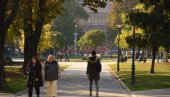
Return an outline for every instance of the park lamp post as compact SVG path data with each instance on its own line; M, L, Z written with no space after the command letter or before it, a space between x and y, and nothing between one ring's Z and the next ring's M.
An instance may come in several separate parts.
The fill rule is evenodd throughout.
M135 84L136 83L135 74L135 27L136 29L135 25L135 21L133 21L137 18L136 17L134 14L138 12L139 10L135 8L132 8L132 11L131 9L133 16L132 24L133 28L133 37L132 50L132 66L131 70L132 68L131 77L131 84Z
M74 38L75 50L75 57L76 59L77 51L77 35L78 37L77 29L77 25L75 25L75 29Z
M122 25L116 25L116 26L118 30L118 42L117 55L117 72L121 71L120 70L119 64L120 60L120 35L122 27Z
M56 56L55 53L56 55L55 49L55 36L58 34L54 33L52 35L54 36L53 40L54 44L53 48L54 50L54 60L56 60Z

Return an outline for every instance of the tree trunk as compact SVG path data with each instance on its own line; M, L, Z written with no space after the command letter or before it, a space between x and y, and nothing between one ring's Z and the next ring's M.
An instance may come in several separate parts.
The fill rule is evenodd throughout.
M26 70L26 66L27 68L28 63L32 56L35 56L37 53L38 45L40 40L42 29L44 22L44 17L45 13L44 12L45 4L45 0L39 0L39 7L37 15L37 17L39 17L36 23L35 30L33 30L32 25L33 25L32 18L32 2L33 1L29 0L24 4L26 5L25 8L26 9L28 10L24 13L24 27L25 37L24 52L24 63L22 69L23 72L27 71Z
M155 73L154 69L155 65L155 61L157 49L158 48L154 47L152 49L152 60L150 70L150 74L154 74Z
M7 90L8 88L5 78L7 78L5 76L4 65L5 61L4 63L4 52L5 38L5 34L6 32L2 30L2 26L0 26L1 27L0 30L0 90Z
M42 29L44 23L45 9L45 0L39 0L39 11L38 9L37 17L39 17L36 23L36 27L34 33L34 47L33 45L35 53L37 53L38 45L40 40Z
M27 66L31 58L34 54L34 52L32 48L33 44L32 41L32 37L31 36L29 37L26 35L29 33L25 33L25 37L26 37L28 38L25 38L24 49L24 63L22 69L23 72L25 73Z
M32 0L26 0L24 6L24 8L25 10L23 14L24 14L23 22L24 21L23 23L24 27L23 26L24 32L25 41L24 44L24 61L21 71L25 73L28 63L30 59L33 54L32 55L33 51L32 48L33 44L32 43L33 39L32 41L33 37L32 39L33 33L33 31L32 20L33 22L32 17Z
M7 6L8 2L9 4L8 0L0 0L0 90L7 90L8 88L8 84L7 86L6 80L4 66L4 53L5 39L7 31L12 22L15 18L18 11L19 4L19 0L13 0L13 4L11 12L12 13L8 16L6 16Z

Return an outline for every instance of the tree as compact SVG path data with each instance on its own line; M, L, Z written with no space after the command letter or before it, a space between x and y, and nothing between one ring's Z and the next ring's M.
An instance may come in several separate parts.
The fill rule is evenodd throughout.
M59 32L51 32L57 34L55 35L56 36L52 35L52 41L53 39L52 45L53 43L54 48L59 49L65 46L65 38L63 34Z
M19 0L15 0L11 1L7 0L0 0L0 90L4 90L8 89L8 87L5 79L4 64L4 53L5 39L7 31L11 24L15 18L17 13L19 4ZM12 8L9 8L9 4L12 4Z
M79 39L78 44L79 48L82 50L88 47L87 42L86 38L85 40L85 35L84 35Z
M22 71L25 71L27 64L32 56L33 56L37 53L39 42L40 39L43 26L44 25L50 22L59 14L61 14L61 13L63 9L63 0L39 0L38 2L34 0L28 0L24 2L23 10L24 8L23 15L23 25L24 25L22 29L24 30L25 39L24 50L24 62L23 66Z
M151 48L152 50L152 61L150 71L150 73L154 73L155 72L154 70L156 54L158 50L159 46L163 45L162 44L166 44L170 42L164 42L164 43L161 41L165 39L164 38L163 36L167 36L169 37L167 26L166 24L169 22L169 7L164 5L167 5L167 3L170 3L166 0L159 0L155 1L151 0L144 1L146 0L140 0L140 4L139 4L135 7L138 8L140 11L138 13L134 14L135 13L130 13L128 17L129 21L126 21L125 23L130 25L134 25L142 29L143 29L145 36L145 40L147 40L147 46Z
M120 42L119 40L120 44L119 42L120 48L125 49L133 48L132 47L133 43L133 39L132 34L133 34L132 29L128 30L127 28L126 30L122 30L120 34ZM145 47L146 43L144 42L145 38L145 35L142 29L138 28L134 31L136 32L135 39L136 45L138 49L146 48ZM118 35L115 40L115 44L118 44Z
M50 32L51 25L50 24L46 24L43 28L42 31L39 43L38 48L38 50L37 50L39 54L40 54L46 50L52 47L52 41L51 36L52 38L52 32Z
M78 45L83 47L84 48L86 46L92 47L94 49L98 48L96 47L104 43L106 39L106 37L105 33L101 31L96 29L97 30L91 30L88 32L86 32L86 34L82 36L78 42Z
M116 37L118 34L118 33L117 29L115 25L119 24L123 24L121 17L122 14L125 13L129 12L131 8L135 7L136 4L139 3L139 0L125 0L120 2L119 0L117 1L118 0L114 0L112 4L111 10L109 12L107 20L107 29L106 33L108 42L111 41L115 41ZM130 29L125 28L128 30Z
M83 8L83 6L79 4L76 0L66 0L64 4L64 7L65 9L62 15L57 17L54 21L53 23L52 30L53 31L61 32L64 36L65 36L66 40L65 46L68 46L73 44L74 42L74 36L75 30L77 31L79 36L81 36L81 29L78 25L75 29L75 26L79 20L80 19L87 19L88 16L86 12Z
M139 1L140 0L125 0L120 2L115 0L112 4L111 11L110 9L108 17L107 26L110 28L115 28L115 25L119 24L123 24L121 17L122 14L125 13L130 12L130 9L135 7L137 3L138 5Z

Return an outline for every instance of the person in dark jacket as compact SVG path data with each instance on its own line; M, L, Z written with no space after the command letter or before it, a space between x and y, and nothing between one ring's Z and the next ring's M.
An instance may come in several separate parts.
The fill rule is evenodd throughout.
M35 88L36 93L37 97L39 97L40 93L40 87L43 86L42 73L42 66L40 62L36 57L32 57L32 58L28 65L26 70L27 72L27 81L28 93L28 97L32 97L33 87Z
M48 58L48 59L45 63L44 69L44 73L46 82L47 90L47 96L50 97L55 97L57 94L57 83L59 71L59 66L58 62L54 60L54 56L53 55L49 55Z
M93 81L95 81L96 89L96 97L100 96L99 95L99 87L98 83L100 79L100 74L102 66L99 59L98 57L97 59L96 52L94 49L91 54L92 54L92 57L89 57L87 66L87 70L86 73L90 83L89 86L89 91L90 91L89 95L92 96L92 89Z
M65 62L67 62L68 61L69 63L69 52L67 50L65 53Z

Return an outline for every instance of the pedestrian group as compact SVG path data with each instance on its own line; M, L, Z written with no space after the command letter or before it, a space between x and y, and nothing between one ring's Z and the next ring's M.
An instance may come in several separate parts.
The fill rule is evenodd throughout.
M45 83L47 91L47 97L57 97L57 80L59 79L60 73L60 68L59 63L55 60L53 55L51 54L47 57L49 58L45 61L43 67L38 56L36 55L32 57L28 64L25 72L25 76L27 80L28 93L28 97L32 97L33 89L34 87L37 97L40 97L40 87L44 86L43 79L45 80ZM89 57L87 63L87 67L86 74L89 81L89 96L92 96L92 91L93 81L95 82L96 90L96 97L99 97L99 87L100 73L102 69L102 66L99 59L96 55L96 51L94 50L92 50L91 57ZM68 61L69 61L68 58L66 58L67 60ZM65 56L67 57L69 56Z

